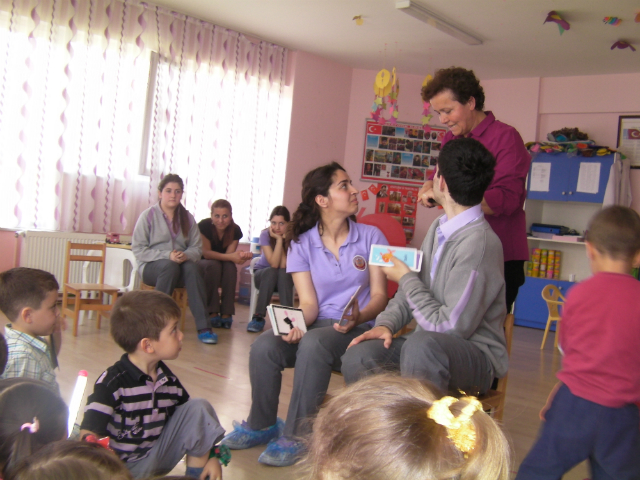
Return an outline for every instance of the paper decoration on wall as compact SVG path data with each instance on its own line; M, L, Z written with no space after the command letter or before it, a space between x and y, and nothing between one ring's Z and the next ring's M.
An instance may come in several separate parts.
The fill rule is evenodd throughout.
M355 15L352 20L354 20L357 26L362 26L364 22L362 16L363 15Z
M362 200L365 201L369 199L368 191L365 189L360 192Z
M603 22L608 25L617 26L619 26L621 23L622 21L623 20L617 17L604 17Z
M430 113L430 103L426 101L423 101L423 105L422 120L421 120L424 132L427 133L431 132L431 127L428 125L432 117ZM428 74L425 78L421 86L424 87L433 79L432 75Z
M371 184L368 188L374 195L378 195L377 194L379 190L379 187L375 184Z
M618 40L611 46L611 50L613 50L616 48L621 49L630 48L634 53L637 49L632 45L626 41L622 40Z
M371 118L381 125L385 125L387 122L383 115L384 110L389 106L389 124L396 125L399 113L398 104L399 88L399 81L396 74L396 70L394 67L391 72L385 69L380 70L376 76L374 84L374 92L375 96L371 111Z
M553 22L558 24L560 34L562 35L565 30L570 30L570 24L565 20L555 11L550 11L547 16L543 24L549 22Z

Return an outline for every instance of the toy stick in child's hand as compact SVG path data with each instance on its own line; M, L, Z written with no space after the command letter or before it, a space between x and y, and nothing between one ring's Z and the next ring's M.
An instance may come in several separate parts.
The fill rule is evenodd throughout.
M73 429L84 393L86 387L88 374L86 370L81 370L79 373L69 406L68 429L68 436L72 434Z

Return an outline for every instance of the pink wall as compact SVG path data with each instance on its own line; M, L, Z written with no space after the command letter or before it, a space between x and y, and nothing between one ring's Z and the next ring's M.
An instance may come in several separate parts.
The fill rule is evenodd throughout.
M351 68L305 52L297 51L288 56L294 73L292 101L291 122L283 203L293 212L300 202L300 191L304 175L313 168L332 161L342 162L345 149L346 135L352 72Z
M2 253L0 256L0 272L2 272L12 268L18 266L20 250L19 249L19 243L18 238L15 237L15 231L11 230L0 230L0 252Z

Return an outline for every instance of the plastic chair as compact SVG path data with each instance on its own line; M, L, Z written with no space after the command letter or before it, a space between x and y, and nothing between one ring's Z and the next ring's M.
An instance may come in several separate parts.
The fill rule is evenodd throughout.
M375 226L380 229L385 236L390 246L398 246L405 247L407 243L404 230L399 222L388 215L375 213L377 214L366 215L358 219L358 223ZM391 298L396 292L398 288L398 284L388 280L388 297Z
M507 387L508 373L504 377L499 379L495 391L494 389L490 390L485 394L478 397L483 405L484 410L488 412L493 416L495 420L501 420L503 415ZM509 357L511 351L514 322L514 314L507 314L504 325L507 350Z
M63 277L63 286L62 315L72 318L73 322L73 335L77 336L79 317L80 311L98 311L97 326L100 329L101 316L108 316L107 312L111 311L116 300L118 291L118 287L104 283L106 243L97 244L75 243L67 241L65 267ZM69 283L70 266L73 261L99 263L100 265L97 283ZM71 254L72 250L82 250L88 252L97 252L97 255L87 253L79 254ZM97 292L97 299L91 296L83 297L85 292ZM104 294L111 297L109 304L104 304Z
M558 346L559 332L561 316L560 310L560 306L564 305L565 298L554 284L549 284L544 287L542 291L542 298L546 301L549 313L545 330L542 342L540 349L543 350L547 337L552 322L556 321L556 331L554 345L557 349Z
M261 257L258 256L253 258L250 263L251 287L250 297L249 314L249 320L251 320L255 312L259 290L255 285L254 268L255 265ZM295 285L293 288L293 297L295 300L296 292Z

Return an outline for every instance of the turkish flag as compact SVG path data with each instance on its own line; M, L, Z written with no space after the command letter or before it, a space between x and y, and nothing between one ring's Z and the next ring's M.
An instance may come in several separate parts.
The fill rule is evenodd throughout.
M382 125L374 123L368 123L367 126L367 133L370 134L381 135L382 133Z
M365 189L360 192L362 197L363 201L365 201L369 199L368 191Z
M640 130L638 129L628 129L628 135L629 139L640 140Z

